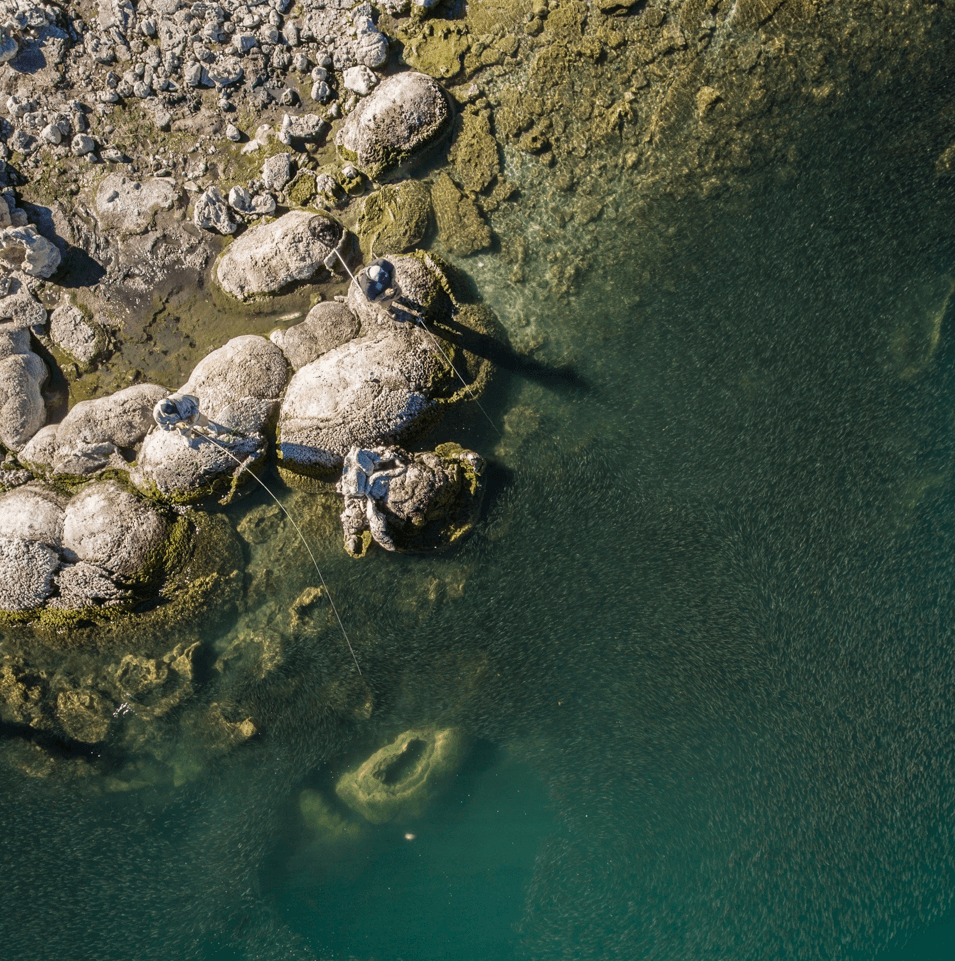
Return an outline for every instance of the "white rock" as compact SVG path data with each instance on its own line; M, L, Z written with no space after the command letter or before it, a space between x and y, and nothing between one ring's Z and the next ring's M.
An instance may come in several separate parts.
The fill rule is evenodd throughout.
M315 81L311 88L310 95L312 99L319 103L326 103L332 96L332 92L330 87L325 80Z
M194 210L194 224L201 229L215 230L222 234L233 234L237 227L237 223L230 218L227 205L219 190L216 186L209 186L196 200Z
M338 244L342 235L342 227L323 215L297 210L288 213L271 223L252 228L240 237L226 249L216 268L216 276L221 287L227 292L240 299L277 291L293 282L309 279L322 269L324 260Z
M436 366L436 356L424 341L425 336L417 327L395 325L393 330L377 337L362 337L332 349L298 371L289 383L280 409L278 455L283 466L301 473L341 468L345 454L353 447L365 447L394 442L414 428L415 424L433 408L434 402L428 397L428 385L432 382Z
M50 337L56 345L70 354L81 364L89 364L97 355L103 339L102 331L87 319L79 309L68 303L60 306L53 310L50 316Z
M48 378L48 371L42 360L35 353L29 352L25 354L12 354L0 360L0 443L11 450L18 451L45 424L46 414L41 388Z
M57 247L39 234L33 225L18 227L10 227L0 230L0 261L14 269L18 269L31 276L45 279L50 277L60 265L61 255Z
M84 156L94 152L96 145L94 139L90 136L86 134L78 134L72 138L71 147L73 154L77 156Z
M0 37L0 64L5 63L15 58L19 51L19 46L17 40L11 36Z
M132 576L142 569L165 536L166 524L158 512L114 482L92 483L74 496L66 506L63 527L62 547L68 559L86 561L119 575Z
M240 142L242 138L241 131L233 124L229 123L226 128L226 138L233 142Z
M11 611L23 611L41 606L53 592L53 576L60 566L60 560L56 552L37 542L15 537L0 537L0 610Z
M27 540L40 542L54 549L59 549L63 531L64 511L57 496L39 485L26 485L0 495L0 537L17 537Z
M343 84L345 88L362 96L366 96L378 84L378 79L371 69L364 65L358 65L345 70L343 76Z
M41 139L53 145L59 145L62 141L63 135L58 127L54 124L48 124L41 130L40 135Z
M270 190L280 191L288 184L292 177L292 163L291 154L284 152L268 158L263 165L261 173L261 178L265 187Z
M172 209L179 192L173 182L164 178L156 178L141 182L127 178L124 174L117 172L104 177L97 191L93 208L100 226L126 234L139 234L152 226L156 211Z

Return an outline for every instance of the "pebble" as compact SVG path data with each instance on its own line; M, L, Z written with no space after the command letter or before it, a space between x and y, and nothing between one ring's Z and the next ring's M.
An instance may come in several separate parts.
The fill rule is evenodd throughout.
M86 134L78 134L72 138L71 147L73 154L77 156L84 156L92 153L95 149L95 142L92 137Z
M233 142L240 142L242 138L241 131L234 125L230 123L226 128L226 137Z

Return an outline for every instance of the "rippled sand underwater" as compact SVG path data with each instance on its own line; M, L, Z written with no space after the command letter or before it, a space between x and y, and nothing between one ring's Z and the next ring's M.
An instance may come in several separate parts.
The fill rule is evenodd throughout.
M743 197L659 202L652 233L609 218L586 251L529 196L521 221L494 225L522 232L529 246L555 244L585 265L571 296L555 296L542 272L516 283L494 252L463 262L519 346L536 346L533 364L502 373L486 406L504 431L498 438L477 412L443 429L493 460L485 524L457 554L426 560L377 554L359 563L343 556L332 509L297 493L284 500L313 540L361 663L361 681L331 619L315 606L308 625L290 629L287 608L315 579L289 528L276 518L250 550L247 588L259 600L212 648L254 631L289 630L275 675L233 690L262 717L261 735L180 787L90 798L68 781L24 779L7 770L1 800L4 906L0 923L4 958L360 958L799 959L865 956L951 912L952 874L955 497L952 490L953 422L953 191L900 164L825 138L799 179ZM443 804L406 829L316 845L296 818L301 789L327 790L334 775L413 725L458 725L477 745ZM622 173L607 192L619 204L633 187ZM469 899L466 907L442 906L452 890ZM508 869L496 883L484 883L497 862Z

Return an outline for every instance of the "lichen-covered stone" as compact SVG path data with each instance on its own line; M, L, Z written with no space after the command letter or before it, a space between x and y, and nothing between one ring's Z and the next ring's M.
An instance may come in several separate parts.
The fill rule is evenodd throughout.
M0 535L0 611L19 612L38 607L53 593L53 576L60 565L60 559L55 551L37 541L16 537Z
M273 222L250 229L227 248L217 265L216 276L221 287L228 293L240 299L278 291L294 282L310 279L323 269L324 261L341 240L343 228L326 216L295 209Z
M436 81L422 73L408 72L387 78L349 114L336 135L335 141L341 155L357 164L370 178L379 179L393 174L416 159L450 130L452 115L448 96Z
M379 824L421 816L433 800L446 786L448 780L462 761L465 751L465 741L456 729L419 728L407 731L374 754L357 769L342 776L336 784L336 792L341 800L371 823Z

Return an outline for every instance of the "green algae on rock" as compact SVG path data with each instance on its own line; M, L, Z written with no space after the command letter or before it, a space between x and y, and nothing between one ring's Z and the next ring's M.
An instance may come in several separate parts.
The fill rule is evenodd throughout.
M428 231L432 215L430 195L427 187L417 181L409 180L394 184L388 184L366 197L362 203L355 228L362 251L368 258L374 258L379 250L404 253L420 246Z
M409 730L375 753L357 769L342 776L336 784L336 793L341 800L373 824L420 817L443 789L463 759L466 749L466 743L460 732L452 728L440 730L426 727Z
M447 173L441 172L431 187L431 197L437 225L439 242L454 256L467 256L487 248L491 245L492 234L477 205L460 190Z

